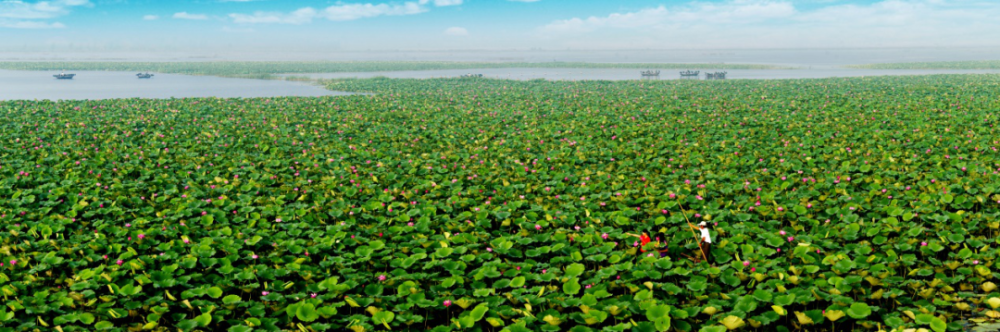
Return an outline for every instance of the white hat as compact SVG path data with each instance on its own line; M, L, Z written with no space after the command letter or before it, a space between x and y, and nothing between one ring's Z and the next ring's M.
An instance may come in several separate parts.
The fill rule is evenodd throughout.
M698 224L700 226L707 226L706 222L703 221Z

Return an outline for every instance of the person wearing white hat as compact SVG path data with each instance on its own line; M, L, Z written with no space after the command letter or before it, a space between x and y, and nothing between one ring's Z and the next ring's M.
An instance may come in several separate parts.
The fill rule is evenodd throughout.
M705 258L710 261L711 254L710 250L712 242L711 237L705 221L698 223L698 227L701 233L701 240L702 242L700 246L702 251Z

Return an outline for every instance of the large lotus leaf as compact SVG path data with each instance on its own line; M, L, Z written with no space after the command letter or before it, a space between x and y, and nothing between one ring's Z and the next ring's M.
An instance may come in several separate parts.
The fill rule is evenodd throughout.
M564 293L568 295L573 295L578 294L581 289L581 286L577 278L571 278L563 284L562 288Z
M395 319L395 315L392 311L384 310L376 313L372 316L372 322L378 325L382 325L389 329L389 323Z
M865 303L861 302L854 302L849 308L845 310L848 315L855 319L863 319L869 316L872 312L871 308Z

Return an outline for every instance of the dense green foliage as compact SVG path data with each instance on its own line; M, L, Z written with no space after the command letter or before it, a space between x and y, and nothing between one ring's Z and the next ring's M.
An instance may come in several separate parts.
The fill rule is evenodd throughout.
M274 74L401 71L416 70L505 68L618 68L641 69L697 69L701 68L722 69L775 69L784 67L766 65L744 64L689 64L667 63L595 63L573 62L541 62L537 63L515 62L410 62L406 61L390 62L365 61L343 62L237 62L232 62L0 62L0 69L21 70L47 70L51 71L66 70L72 71L83 70L106 71L135 71L235 77L272 78Z
M945 69L962 70L985 69L1000 69L1000 60L984 60L980 61L962 61L940 62L924 62L902 63L883 63L873 64L855 65L847 66L852 68L867 69Z
M1000 316L996 274L998 215L998 75L767 81L524 82L495 80L342 80L328 83L336 90L377 92L370 96L312 98L61 101L0 102L0 220L2 245L0 330L53 329L68 331L146 329L248 331L252 329L370 330L579 331L722 331L729 328L836 330L921 327L938 331L959 329L962 317ZM670 248L669 258L649 257L623 232L660 231ZM714 239L712 264L692 262L698 248L687 222L709 221Z

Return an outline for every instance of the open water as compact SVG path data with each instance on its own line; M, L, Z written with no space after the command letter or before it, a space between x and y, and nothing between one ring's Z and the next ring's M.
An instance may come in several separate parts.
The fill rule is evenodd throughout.
M72 80L59 80L52 77L59 72L0 70L0 100L54 100L131 98L242 97L315 96L347 95L351 93L329 91L322 87L300 82L269 80L223 78L208 76L193 76L155 73L151 79L139 79L131 72L79 71Z

